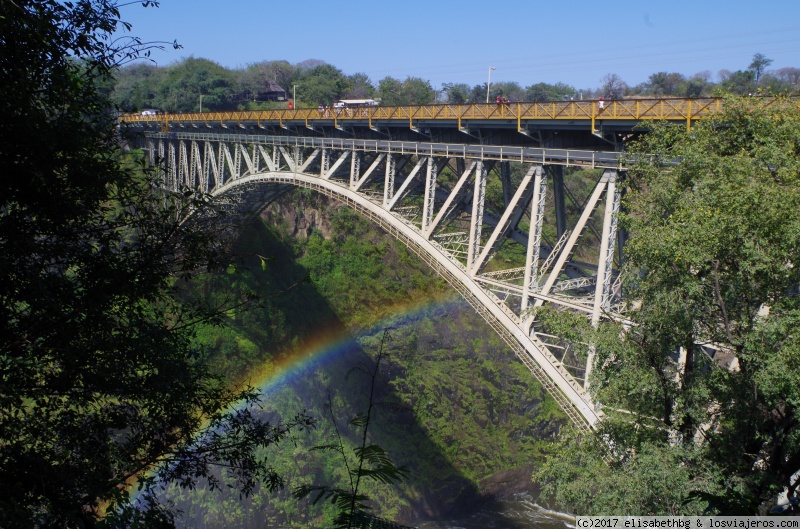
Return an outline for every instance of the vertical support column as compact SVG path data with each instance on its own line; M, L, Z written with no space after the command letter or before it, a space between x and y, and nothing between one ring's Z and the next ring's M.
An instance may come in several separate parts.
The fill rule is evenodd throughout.
M480 245L482 225L482 219L484 211L484 204L487 172L483 161L479 161L476 168L475 184L473 196L472 212L470 223L470 234L468 244L468 251L466 269L471 276L475 276L474 264L476 259L480 254Z
M387 208L394 195L394 187L396 168L396 161L394 156L390 151L386 157L384 192L384 197L383 204Z
M427 228L431 223L433 218L435 191L438 174L438 166L433 156L428 159L428 164L426 176L425 190L422 217L421 226L421 230L423 234L427 232Z
M257 174L260 173L260 159L258 155L257 145L256 147L255 143L252 147L253 174Z
M169 185L171 189L177 191L179 188L177 174L176 151L174 142L168 142L168 151L167 170Z
M233 180L241 176L241 152L244 147L241 143L237 142L234 145L234 167L232 173Z
M201 188L204 193L209 193L211 189L210 183L212 170L210 162L211 158L208 153L211 151L211 146L209 142L205 141L203 147L203 163L202 165L203 169L201 177Z
M351 155L350 185L350 188L353 189L356 185L360 178L360 169L361 153L357 151L353 151Z
M214 150L215 148L219 150L219 143L213 143L209 141L205 141L205 151L206 165L210 168L208 186L207 192L214 189L219 185L219 173L218 156Z
M300 146L296 145L293 150L294 172L297 173L298 168L302 165L302 152Z
M272 154L272 159L274 168L275 166L275 171L281 171L281 163L280 150L277 145L273 145Z
M594 327L598 327L602 310L610 307L610 299L609 295L613 263L614 248L620 195L616 185L617 175L616 171L608 171L609 176L601 239L601 244L598 262L598 270L593 309L591 322ZM584 387L588 392L589 386L589 379L593 367L595 352L594 346L590 346L587 360Z
M200 179L198 174L200 169L199 164L199 153L196 141L190 140L189 147L190 166L189 168L190 180L192 183L192 187L198 186L202 189L200 185Z
M567 219L565 203L565 196L563 174L563 166L550 166L553 182L554 202L556 218L557 238L559 238L567 231Z
M511 171L510 162L500 162L500 174L503 192L504 207L507 208L511 200L513 193L512 185L511 180Z
M156 168L156 172L163 182L166 187L169 187L169 183L167 180L167 174L166 169L164 166L166 159L166 149L165 144L163 139L158 141L158 154L154 160L154 164Z
M218 172L216 182L216 187L224 186L225 180L225 169L226 165L225 154L227 150L227 146L221 141L217 142L218 154Z
M191 186L188 157L186 142L185 140L179 140L178 143L179 163L178 172L178 178L182 185L184 185L189 188L193 187Z
M322 149L321 155L320 166L320 177L325 178L330 168L330 151L327 149Z
M538 263L540 254L542 230L544 214L546 194L546 187L547 179L543 177L541 170L536 173L534 182L533 195L531 202L531 224L528 239L521 306L521 314L527 310L529 302L529 294L532 290L538 274Z
M615 243L617 240L617 230L621 197L620 189L616 185L616 178L611 183L609 189L610 196L613 186L613 196L609 197L612 203L611 208L610 226L608 236L608 248L606 252L605 272L602 290L602 296L601 307L605 310L611 309L611 300L612 294L611 289L613 273L613 263L615 251Z

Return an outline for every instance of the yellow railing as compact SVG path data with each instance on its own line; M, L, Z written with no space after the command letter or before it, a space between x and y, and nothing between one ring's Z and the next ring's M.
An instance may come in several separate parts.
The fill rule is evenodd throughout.
M464 105L440 104L413 106L380 106L364 108L309 108L251 111L236 111L148 115L122 115L119 120L130 123L160 123L164 128L173 123L253 123L278 124L303 122L310 127L315 121L326 120L335 123L353 121L389 121L404 122L412 126L417 121L456 121L460 127L464 121L477 120L514 120L519 127L523 121L544 120L605 120L630 121L653 120L685 121L689 125L691 121L720 111L724 102L722 98L700 98L696 99L634 99L602 101L571 101L469 104Z

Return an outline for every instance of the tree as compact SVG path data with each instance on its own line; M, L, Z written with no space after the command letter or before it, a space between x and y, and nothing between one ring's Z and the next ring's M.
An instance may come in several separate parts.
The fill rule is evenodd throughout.
M565 96L569 98L574 98L577 94L576 88L562 83L551 84L545 83L539 83L529 86L525 90L525 99L528 101L552 101L563 100Z
M0 159L6 174L0 182L0 527L89 527L97 525L105 512L115 513L109 523L170 526L172 514L147 495L144 510L114 510L128 501L127 485L136 479L148 489L161 477L187 487L204 478L217 485L212 468L225 465L246 494L261 482L270 487L280 485L280 478L254 450L282 439L292 424L272 426L244 410L227 412L239 400L254 403L258 396L248 389L234 390L209 371L191 337L196 322L219 322L219 307L208 307L184 287L195 273L226 265L225 248L214 227L221 219L204 197L189 190L178 194L164 192L122 149L113 107L101 87L119 64L146 55L150 46L135 39L113 38L117 29L129 29L120 19L119 4L112 0L18 0L0 3L0 112Z
M396 106L404 104L404 97L402 93L402 84L399 80L389 76L388 76L378 82L378 94L381 100L381 105Z
M378 92L382 104L391 106L410 105L420 105L429 104L434 101L435 93L429 81L414 77L408 77L402 82L392 77L387 77L379 81Z
M686 80L681 90L681 96L693 98L703 96L708 91L710 74L709 72L701 72Z
M720 84L720 87L726 92L738 95L746 95L751 94L754 88L753 78L754 75L752 71L744 71L740 70L735 72L730 72L724 78Z
M794 265L800 258L800 156L800 111L791 100L778 99L771 107L748 98L727 99L721 114L695 124L690 131L665 125L657 125L630 149L635 159L627 178L624 223L630 234L625 253L625 295L639 307L628 314L634 325L627 330L608 322L595 331L577 316L569 321L558 315L543 316L552 328L573 340L596 345L597 361L590 387L607 414L596 434L587 436L565 461L552 460L540 477L553 480L563 500L584 501L583 512L623 512L627 514L696 513L706 506L719 510L738 504L751 514L785 487L793 495L799 483L793 475L800 466L800 425L797 408L800 398L800 343L795 331L800 320L800 299L794 294L800 281L800 270ZM650 503L608 494L621 473L641 478L657 469L659 461L683 461L672 469L670 497L679 503ZM580 487L605 493L582 498L575 493ZM575 467L577 454L582 454L582 467Z
M347 89L348 83L347 79L339 69L327 64L323 64L310 69L301 70L301 74L298 80L298 98L314 105L325 104L330 104L340 99Z
M363 99L372 98L375 92L375 89L366 73L357 73L352 75L348 76L348 88L345 93L345 97L351 99Z
M498 82L496 83L492 83L492 92L509 99L510 102L517 102L525 100L525 91L517 82Z
M128 112L150 108L158 108L158 87L161 83L164 75L164 69L147 63L137 63L115 70L115 86L111 96L112 102L122 110Z
M778 69L775 73L778 78L792 87L796 89L800 84L800 68L790 67Z
M758 86L759 82L765 71L768 66L772 64L773 60L768 58L761 53L755 53L751 63L748 68L754 73L755 79L755 85Z
M159 87L159 93L160 107L171 112L194 112L199 111L200 94L203 96L203 105L208 110L234 109L234 78L231 72L217 63L206 59L190 57L169 67Z
M277 84L283 88L291 87L294 69L288 62L282 61L264 61L251 64L242 70L235 71L237 97L251 101L257 101L264 93L268 91L271 83Z
M650 75L648 80L650 88L650 92L654 95L661 96L673 96L678 95L678 91L682 84L686 81L683 75L679 73L658 72Z
M470 94L470 86L464 83L442 83L442 90L446 95L448 104L464 104L470 102L469 96Z
M469 101L472 103L485 103L487 91L487 83L481 83L473 86L470 92L470 97Z
M621 99L625 94L628 89L627 85L618 74L608 74L601 79L602 85L600 89L602 96L612 99Z
M402 87L402 91L405 102L402 104L413 105L422 105L434 103L435 93L429 81L416 77L407 77L403 82Z

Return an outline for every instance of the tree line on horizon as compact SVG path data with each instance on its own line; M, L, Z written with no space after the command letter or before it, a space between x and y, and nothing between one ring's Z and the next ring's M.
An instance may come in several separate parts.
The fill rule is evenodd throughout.
M197 112L202 108L206 110L253 110L283 108L296 96L295 107L329 105L340 99L374 98L387 106L442 103L457 104L481 103L486 101L488 84L443 83L437 91L429 80L409 75L404 81L389 75L375 83L364 73L347 74L338 68L321 60L310 59L293 65L284 60L257 62L242 68L229 69L205 58L189 57L167 66L141 62L117 69L110 98L122 111L131 112L151 108L172 112ZM800 68L786 67L775 70L767 70L773 61L760 53L755 53L748 67L738 71L720 70L717 74L717 82L712 81L713 75L708 69L688 77L680 73L663 71L651 74L645 82L631 86L615 73L610 73L601 78L599 88L580 88L564 83L537 83L524 87L516 82L494 82L489 88L489 97L492 101L499 96L513 102L603 98L616 99L631 97L705 97L723 93L744 95L756 93L779 94L796 94L800 89ZM268 93L269 88L278 88L284 92L283 100L275 101Z

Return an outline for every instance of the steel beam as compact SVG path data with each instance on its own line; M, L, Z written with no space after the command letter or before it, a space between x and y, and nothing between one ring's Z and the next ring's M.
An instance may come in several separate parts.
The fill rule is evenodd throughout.
M541 247L542 229L545 210L546 190L546 178L543 178L542 172L538 171L535 176L533 192L533 196L531 202L531 224L528 236L525 270L523 281L523 290L521 302L521 314L524 314L528 307L530 293L533 288L538 277L537 270Z
M609 293L610 289L613 263L614 246L616 234L617 217L620 196L616 187L617 175L616 171L607 171L608 176L607 193L602 231L595 293L591 321L593 326L598 327L602 311L607 311L610 307ZM587 360L584 387L589 391L589 380L594 363L595 353L595 347L590 345Z
M351 163L349 185L352 190L360 179L360 171L361 153L354 151L351 155Z
M477 274L485 264L490 253L494 252L496 249L501 237L505 235L511 224L512 219L519 210L518 206L523 196L529 192L532 180L537 173L541 179L542 166L532 165L527 172L515 193L508 203L504 212L489 238L483 250L473 265L473 273Z
M423 235L428 239L433 232L443 221L452 209L454 205L461 197L467 188L465 184L468 180L478 162L473 160L468 165L444 202L438 213L429 226L427 230L423 230Z
M422 166L428 161L428 157L420 157L415 166L390 200L387 206L387 210L392 210L400 199L407 193L412 182L414 182Z
M351 187L354 191L358 191L373 175L380 164L386 157L386 153L380 153L373 161L369 167L365 172L361 178Z
M396 166L394 154L388 152L386 160L384 186L383 206L387 208L394 195L394 186Z
M423 208L421 224L421 230L424 234L432 221L435 201L435 192L438 173L438 166L435 159L432 156L428 161L424 194Z
M486 166L483 161L478 161L476 169L474 190L472 200L472 213L470 219L470 237L468 249L468 256L466 266L471 276L475 276L476 272L474 265L475 261L479 255L480 251L481 236L484 210L485 193L487 178L487 171Z
M593 193L587 202L581 215L567 242L561 252L553 268L541 289L541 293L545 295L549 293L551 288L558 278L560 274L587 222L591 216L603 191L607 186L609 176L607 172L604 172ZM544 303L541 299L537 299L535 306L538 307Z

